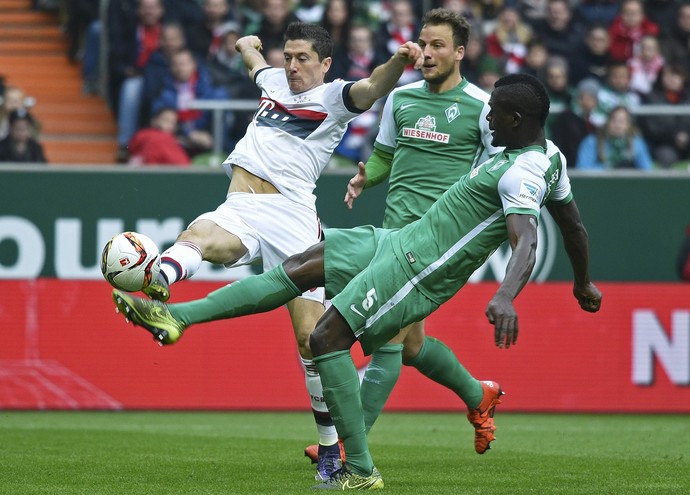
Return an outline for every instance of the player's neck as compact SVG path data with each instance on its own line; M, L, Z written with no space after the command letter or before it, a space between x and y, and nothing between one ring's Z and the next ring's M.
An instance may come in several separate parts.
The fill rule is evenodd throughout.
M442 82L438 83L433 83L427 82L429 91L432 93L443 93L452 89L458 86L462 81L462 77L459 72L455 72L450 76Z

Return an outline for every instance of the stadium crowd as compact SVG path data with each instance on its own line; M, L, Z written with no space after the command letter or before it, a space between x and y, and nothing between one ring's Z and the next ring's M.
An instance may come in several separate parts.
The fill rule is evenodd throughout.
M332 34L335 50L328 80L365 78L406 40L416 40L424 9L441 7L461 13L471 22L472 32L461 66L461 75L490 93L496 80L505 74L525 72L536 76L547 86L553 109L547 124L547 134L564 152L571 168L604 169L633 168L647 170L679 167L690 158L690 112L688 82L690 71L690 3L686 0L387 0L108 0L101 19L98 3L90 0L62 0L64 27L70 40L68 56L82 64L85 93L96 94L102 80L108 83L103 92L117 121L119 150L116 161L143 164L174 158L144 151L164 139L169 143L171 131L156 129L156 117L169 108L177 113L172 135L188 159L207 155L214 145L210 112L190 108L193 99L256 99L260 93L249 79L234 45L239 36L254 34L260 37L268 63L282 67L282 35L287 25L294 20L320 24ZM369 156L376 132L381 105L377 105L350 124L350 129L336 151L334 163L353 164ZM224 151L230 151L252 117L249 112L227 112L223 121ZM140 135L134 150L130 143L141 129L155 129L144 143ZM400 80L401 85L422 78L411 67ZM659 112L639 111L650 104L670 106ZM106 40L107 64L100 64L101 40ZM613 118L619 106L629 110L621 119ZM189 164L189 160L176 159L175 164ZM100 74L100 67L107 67L107 75Z

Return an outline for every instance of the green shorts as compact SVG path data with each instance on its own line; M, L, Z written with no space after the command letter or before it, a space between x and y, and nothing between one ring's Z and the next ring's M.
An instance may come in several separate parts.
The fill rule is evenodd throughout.
M359 341L365 354L371 354L397 334L401 328L424 318L437 309L438 305L419 292L403 270L395 255L389 237L391 230L359 227L355 229L335 229L325 232L325 258L326 292L333 305L345 319Z

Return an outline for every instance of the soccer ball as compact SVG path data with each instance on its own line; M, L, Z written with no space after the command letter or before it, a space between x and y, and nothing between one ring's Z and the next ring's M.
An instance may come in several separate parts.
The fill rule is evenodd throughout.
M144 289L157 277L160 270L160 255L157 246L148 236L135 232L124 232L113 237L104 247L101 259L101 270L106 280L114 287L121 290L132 292Z

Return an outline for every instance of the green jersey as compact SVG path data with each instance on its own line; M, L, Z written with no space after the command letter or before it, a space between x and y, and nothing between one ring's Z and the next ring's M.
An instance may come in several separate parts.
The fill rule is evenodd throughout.
M537 146L501 152L472 170L453 185L428 211L421 219L401 229L391 236L394 251L411 283L428 298L440 304L454 295L474 272L507 238L506 216L513 213L534 215L538 219L541 206L547 201L568 202L572 197L564 156L552 142L547 141L547 149Z
M499 151L491 145L491 133L486 119L489 95L476 86L463 79L459 85L443 93L431 93L425 81L420 81L394 89L385 104L375 147L393 155L383 226L389 228L400 228L421 217L438 198L482 159Z

